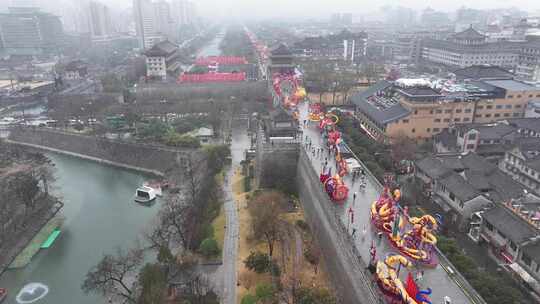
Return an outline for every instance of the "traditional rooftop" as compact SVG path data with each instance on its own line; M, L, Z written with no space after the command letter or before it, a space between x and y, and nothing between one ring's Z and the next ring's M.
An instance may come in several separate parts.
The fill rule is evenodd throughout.
M531 130L540 133L540 118L517 118L515 119L509 119L507 120L509 124L516 127L521 130Z
M455 195L464 201L470 200L476 196L482 195L493 202L501 202L520 197L523 193L524 187L507 175L503 173L493 164L474 153L468 153L464 155L445 155L429 156L415 162L417 169L428 176L433 179L437 179Z
M165 57L170 55L175 52L178 48L178 46L166 40L158 43L153 46L144 53L146 56L153 57Z
M523 246L522 250L525 254L536 262L537 265L540 265L540 239Z
M280 43L280 44L271 50L271 56L291 56L293 55L291 51L287 45L283 43Z
M522 91L540 91L540 88L531 85L515 80L510 79L507 79L503 80L486 80L485 83L487 83L496 87L502 88L506 90L511 92Z
M484 124L457 124L455 127L457 131L465 133L474 130L478 131L480 139L487 140L500 140L504 138L513 134L517 135L517 128L511 125L504 123L488 123Z
M535 228L520 218L511 211L502 206L495 206L495 207L484 212L482 216L484 220L495 226L503 234L515 243L520 244L536 236L539 232Z
M477 80L503 79L513 79L514 75L510 72L502 68L497 66L485 65L475 65L456 70L453 72L458 80L462 80L466 79Z
M461 32L459 32L453 35L454 40L455 39L462 40L482 40L488 37L482 34L477 31L476 31L472 26Z
M442 184L452 193L463 202L468 201L480 195L482 193L476 189L464 178L460 175L456 173L453 173L448 176L440 180L441 184Z

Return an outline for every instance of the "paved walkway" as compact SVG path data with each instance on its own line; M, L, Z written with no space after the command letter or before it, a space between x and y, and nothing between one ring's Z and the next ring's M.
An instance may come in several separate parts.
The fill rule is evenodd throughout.
M347 176L344 179L350 190L349 197L342 206L335 205L334 209L336 214L341 220L345 227L349 227L349 232L356 228L355 245L364 262L368 265L370 257L369 252L372 241L374 239L377 249L377 257L381 258L389 254L395 254L399 252L393 248L385 238L380 242L377 241L376 229L371 226L369 215L370 205L379 197L379 187L373 177L367 176L365 189L360 189L360 178L356 178L356 183L353 183L351 177ZM424 268L424 277L419 284L422 288L431 287L434 293L430 296L433 304L443 303L444 296L448 296L452 299L452 303L471 303L460 287L450 277L443 267L439 265L435 268ZM334 159L328 156L328 152L323 143L317 124L313 123L303 129L303 133L304 141L306 136L311 140L313 146L317 148L323 148L323 153L319 157L308 152L309 157L316 172L321 172L325 161L325 157L328 157L328 163L332 168L332 175L337 172ZM299 106L301 122L307 118L308 108L307 102ZM349 209L352 209L354 213L354 223L350 224ZM401 271L402 281L405 281L406 271ZM355 200L353 200L353 193L357 193ZM305 144L301 145L305 148Z
M227 173L224 188L224 208L226 215L226 227L223 252L223 264L220 270L222 277L222 299L221 303L228 304L237 304L236 294L237 274L236 269L236 265L238 250L239 224L238 220L237 209L233 196L233 191L232 186L234 171L240 165L240 161L244 158L243 154L245 149L249 148L250 142L247 132L246 126L242 124L248 121L240 121L241 126L232 126L232 142L231 146L232 164Z

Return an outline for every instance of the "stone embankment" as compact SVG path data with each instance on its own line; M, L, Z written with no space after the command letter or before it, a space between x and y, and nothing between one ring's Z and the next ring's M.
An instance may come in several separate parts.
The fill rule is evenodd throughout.
M83 135L43 128L16 128L11 131L8 140L9 142L60 153L121 167L153 174L160 176L165 175L179 165L183 164L185 158L194 150L184 150L176 149L160 146L134 143L108 139L101 137Z

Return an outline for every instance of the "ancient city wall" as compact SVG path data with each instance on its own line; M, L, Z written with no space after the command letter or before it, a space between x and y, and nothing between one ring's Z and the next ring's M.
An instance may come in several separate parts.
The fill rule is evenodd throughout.
M39 128L17 128L10 131L9 141L16 143L66 154L136 170L143 171L159 175L165 174L181 162L182 157L186 156L189 150L182 150L170 149L165 147L124 142L98 137L81 135L49 129Z
M376 291L368 277L365 266L353 252L349 242L345 238L346 233L342 231L344 229L332 210L333 205L324 191L318 177L305 152L301 149L297 170L297 179L300 201L304 208L306 219L314 235L318 240L322 255L325 259L326 270L330 277L338 297L342 303L378 303Z

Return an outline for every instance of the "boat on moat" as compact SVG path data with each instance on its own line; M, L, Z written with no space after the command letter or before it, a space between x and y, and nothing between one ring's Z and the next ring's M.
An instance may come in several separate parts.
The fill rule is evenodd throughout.
M139 203L148 203L156 199L156 191L152 188L147 186L143 186L136 189L134 200Z

